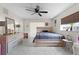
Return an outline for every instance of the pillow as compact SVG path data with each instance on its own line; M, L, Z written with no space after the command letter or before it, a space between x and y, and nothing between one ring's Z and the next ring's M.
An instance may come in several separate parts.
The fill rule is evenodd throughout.
M50 32L48 30L44 30L41 32Z

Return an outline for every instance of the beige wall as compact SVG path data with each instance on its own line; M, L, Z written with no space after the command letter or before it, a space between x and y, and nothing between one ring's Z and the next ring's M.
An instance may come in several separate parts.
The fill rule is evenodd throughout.
M60 31L61 18L62 18L69 15L74 13L78 11L79 11L79 4L76 4L74 5L68 9L61 13L59 15L52 19L53 29L55 32L62 34L65 36L70 35L72 38L74 42L78 37L79 35L79 32L77 31ZM57 20L56 26L55 27L54 20Z
M5 21L5 17L8 17L15 20L16 24L20 24L21 25L20 30L20 32L23 32L23 23L20 17L19 17L12 12L5 8L0 5L0 21ZM3 34L5 31L5 27L1 27L0 25L0 34Z
M27 19L23 20L23 29L24 33L28 33L29 37L27 37L31 39L28 41L32 42L36 34L36 27L40 27L41 25L41 27L45 26L45 22L48 22L50 27L51 25L51 19L47 20L48 19Z
M2 11L2 7L0 5L0 21L5 21L4 18ZM0 26L0 34L1 36L4 32L5 34L5 27Z
M29 33L30 27L30 23L33 22L48 22L50 27L52 23L51 24L51 19L26 19L24 20L23 21L23 29L24 33Z

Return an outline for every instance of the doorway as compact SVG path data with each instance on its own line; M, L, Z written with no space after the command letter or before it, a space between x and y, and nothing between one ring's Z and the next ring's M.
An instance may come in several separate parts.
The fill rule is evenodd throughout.
M45 26L45 22L31 22L30 25L30 30L29 35L31 39L32 42L33 40L36 35L37 31L37 27L44 27Z

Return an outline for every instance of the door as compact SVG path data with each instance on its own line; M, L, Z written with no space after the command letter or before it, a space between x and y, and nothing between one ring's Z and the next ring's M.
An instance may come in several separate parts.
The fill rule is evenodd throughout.
M45 22L31 22L30 25L30 30L29 35L31 39L32 37L31 41L33 41L33 40L36 35L37 31L37 27L44 27L45 26Z

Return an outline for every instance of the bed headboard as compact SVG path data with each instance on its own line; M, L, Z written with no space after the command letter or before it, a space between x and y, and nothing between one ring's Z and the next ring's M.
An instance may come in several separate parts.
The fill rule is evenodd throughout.
M53 32L52 29L52 27L37 27L37 32L41 32L44 31Z

